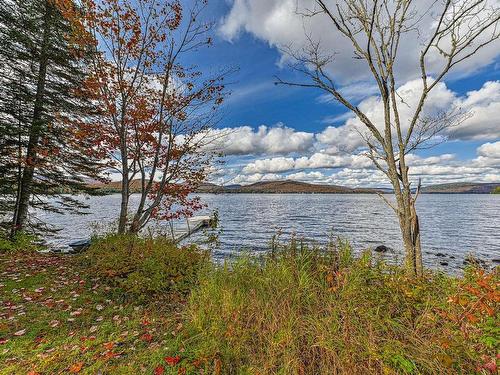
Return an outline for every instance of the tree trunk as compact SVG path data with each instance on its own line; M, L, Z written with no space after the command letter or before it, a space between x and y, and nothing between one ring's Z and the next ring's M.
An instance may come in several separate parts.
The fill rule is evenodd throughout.
M128 168L123 168L127 169L127 173L122 176L121 202L120 214L119 218L118 231L119 234L122 234L126 232L127 219L128 213L129 194L128 173Z
M45 4L45 12L43 26L43 36L39 64L38 76L35 100L32 124L31 125L24 169L19 190L19 198L16 203L13 221L13 226L11 234L13 236L19 231L24 230L26 223L28 214L29 204L32 193L33 178L37 160L37 148L42 131L43 125L44 98L45 94L45 88L48 60L48 53L50 30L50 22L52 11L51 5L47 2Z
M410 274L416 276L421 276L423 272L422 257L421 251L420 234L418 215L416 214L415 201L409 187L403 187L403 192L401 201L398 200L399 220L405 254L405 264Z

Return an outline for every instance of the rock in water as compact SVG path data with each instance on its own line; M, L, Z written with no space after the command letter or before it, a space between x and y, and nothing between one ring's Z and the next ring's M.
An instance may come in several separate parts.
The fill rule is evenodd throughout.
M89 247L90 247L91 241L90 239L82 239L84 240L79 240L69 243L68 246L71 247L72 251L72 252L76 253L81 252L85 250Z
M468 254L465 258L463 262L464 265L472 265L477 267L486 268L486 262L483 260L479 258L472 255L473 254Z
M387 252L391 250L390 248L384 245L380 245L378 246L373 250L376 252L383 253Z

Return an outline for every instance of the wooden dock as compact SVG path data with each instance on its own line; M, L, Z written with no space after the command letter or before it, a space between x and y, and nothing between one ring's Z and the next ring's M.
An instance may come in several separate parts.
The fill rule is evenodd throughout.
M210 216L206 215L207 216L195 216L187 219L185 227L179 228L174 228L173 223L170 223L170 229L172 241L176 243L179 243L187 238L193 234L201 230L201 229L210 227L214 219ZM60 248L51 250L52 252L71 253L78 253L84 251L89 247L91 243L91 239L81 239L72 242L67 245L71 249L66 249Z
M186 227L181 229L174 229L171 227L172 238L175 243L179 243L193 234L204 228L210 227L212 220L211 216L196 216L186 219Z

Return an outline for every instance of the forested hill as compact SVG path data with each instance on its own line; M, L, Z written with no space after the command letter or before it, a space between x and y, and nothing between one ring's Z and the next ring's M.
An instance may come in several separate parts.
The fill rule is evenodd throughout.
M392 189L376 188L354 188L337 185L325 185L286 180L278 181L259 182L247 185L238 185L240 184L222 186L210 183L202 183L197 190L198 193L251 193L255 194L264 193L284 194L291 193L339 194L366 193L391 193ZM448 184L431 185L422 187L422 193L436 194L441 193L453 193L458 194L463 193L488 194L493 192L497 187L500 191L500 183L452 183ZM108 194L120 192L121 182L116 181L106 184L93 184L97 194ZM138 180L132 182L131 187L133 192L138 192L140 189L140 184Z
M451 183L447 184L432 185L421 188L423 193L462 193L489 194L500 187L500 183Z

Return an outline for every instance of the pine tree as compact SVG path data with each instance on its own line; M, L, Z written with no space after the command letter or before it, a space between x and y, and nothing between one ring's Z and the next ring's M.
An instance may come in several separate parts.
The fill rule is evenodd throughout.
M42 209L61 213L69 210L79 212L84 206L81 202L64 193L75 193L87 191L86 178L99 178L99 162L89 153L93 145L76 136L81 118L87 118L93 114L92 104L79 97L78 91L85 79L86 59L92 48L74 42L72 25L63 15L64 8L75 6L71 0L11 0L0 3L0 133L0 215L4 231L10 231L12 235L19 231L38 231L47 228L32 215L33 209Z

